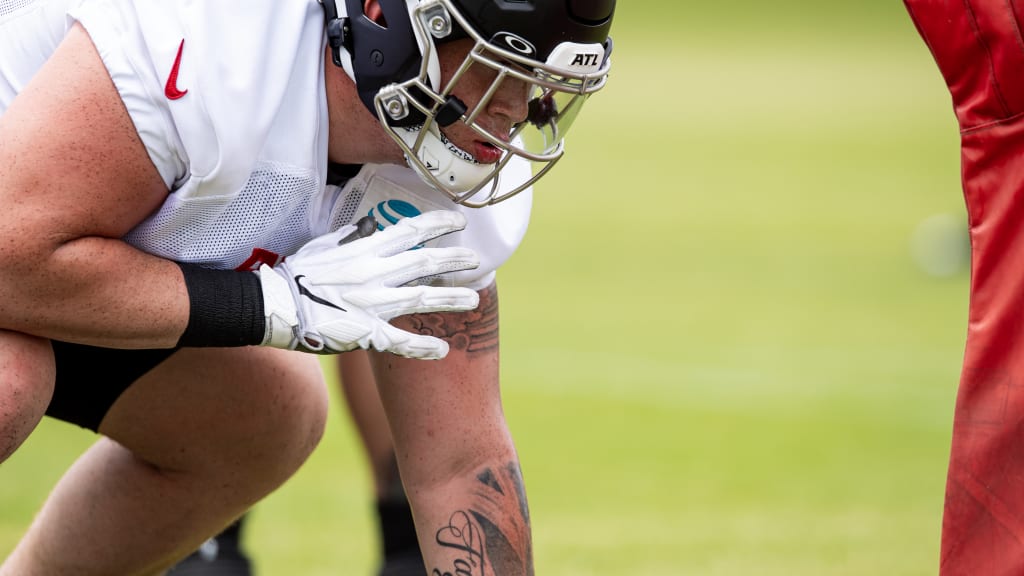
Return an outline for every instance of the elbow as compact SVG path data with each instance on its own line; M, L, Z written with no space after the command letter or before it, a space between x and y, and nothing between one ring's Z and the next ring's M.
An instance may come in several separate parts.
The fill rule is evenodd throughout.
M64 242L58 239L50 238L36 230L28 230L10 224L10 218L4 218L0 223L0 328L18 331L23 331L26 327L20 321L30 316L29 311L46 305L47 299L67 299L67 287L57 280L54 271L58 269L54 264L54 255Z

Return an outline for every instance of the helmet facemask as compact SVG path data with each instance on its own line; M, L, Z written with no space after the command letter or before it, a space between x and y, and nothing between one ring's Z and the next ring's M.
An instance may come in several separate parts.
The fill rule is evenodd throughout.
M552 168L564 153L564 138L587 98L605 85L610 65L611 40L590 44L563 42L553 47L542 62L531 40L509 32L499 32L485 39L450 0L406 0L413 36L422 56L417 76L384 85L372 95L372 108L384 128L404 152L408 163L425 181L448 195L453 201L470 206L482 206L499 202L529 187ZM470 48L461 62L445 57L446 71L442 79L438 46L462 37ZM471 138L470 150L462 149L451 140L456 139L465 144ZM506 180L499 190L499 174ZM459 96L476 99L465 103Z

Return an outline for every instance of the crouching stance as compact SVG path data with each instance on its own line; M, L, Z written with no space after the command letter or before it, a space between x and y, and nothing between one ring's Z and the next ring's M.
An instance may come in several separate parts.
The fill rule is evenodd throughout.
M315 354L374 349L387 366L408 385L381 391L428 567L443 574L473 568L504 575L533 573L527 508L515 451L500 409L496 386L415 385L419 364L448 354L448 343L408 317L475 310L478 292L450 281L450 275L478 267L477 253L444 241L467 224L452 203L484 207L524 191L561 156L563 136L588 95L602 87L609 69L609 28L615 1L548 3L539 20L517 8L459 10L462 0L408 0L170 3L154 0L0 0L0 240L0 458L12 454L45 414L97 431L103 436L63 477L0 574L160 574L279 485L305 461L323 431L327 399ZM386 210L360 220L358 193L327 184L329 167L404 163L448 202L400 221ZM408 59L381 58L389 45L414 50ZM558 24L534 38L537 20ZM377 30L403 31L400 37L373 38ZM443 410L466 418L436 419Z

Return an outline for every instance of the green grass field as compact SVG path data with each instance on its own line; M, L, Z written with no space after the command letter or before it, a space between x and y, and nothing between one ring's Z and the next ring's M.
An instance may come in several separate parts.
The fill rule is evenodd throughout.
M531 232L500 277L505 406L519 448L530 497L538 574L564 576L747 576L927 575L936 573L943 490L954 399L966 327L967 273L936 279L916 268L910 256L910 235L921 220L938 212L962 217L956 125L939 73L899 3L872 0L800 11L799 2L705 4L690 15L684 2L622 2L617 23L614 77L606 92L593 99L571 136L568 157L537 190ZM247 539L263 575L371 574L376 556L366 470L350 424L338 404L324 442L303 471L254 511ZM10 549L59 474L92 437L49 420L0 471L0 555Z

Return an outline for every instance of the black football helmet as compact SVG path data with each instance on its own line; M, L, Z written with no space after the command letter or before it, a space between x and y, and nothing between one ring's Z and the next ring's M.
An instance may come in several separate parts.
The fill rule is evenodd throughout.
M530 186L560 159L564 150L564 137L587 97L604 86L609 73L612 44L609 34L616 0L376 0L382 17L371 18L364 13L364 0L322 0L327 16L327 34L335 65L342 66L353 79L361 99L403 150L409 164L425 181L449 195L456 202L476 207L499 202ZM528 85L526 120L517 123L509 134L493 134L476 121L506 80ZM444 128L463 121L483 140L501 151L500 161L479 163L470 152L460 149L445 136ZM495 78L481 100L470 109L456 95L460 81L472 65L484 65L492 70ZM450 80L442 87L437 45L460 38L469 38L474 44ZM498 176L517 179L498 188Z

